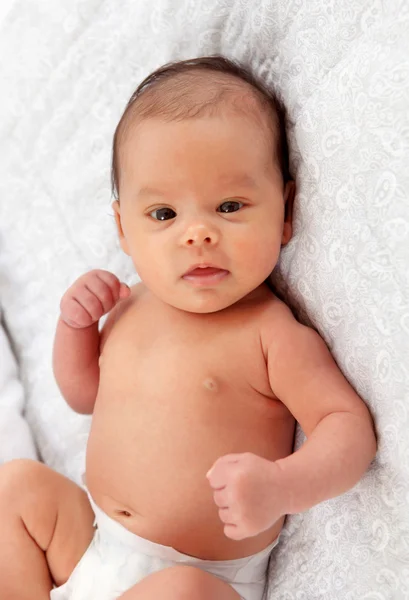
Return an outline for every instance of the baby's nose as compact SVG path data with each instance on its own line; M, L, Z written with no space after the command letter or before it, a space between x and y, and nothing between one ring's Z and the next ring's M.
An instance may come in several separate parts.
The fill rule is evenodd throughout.
M219 236L216 230L208 225L204 223L194 223L189 226L184 233L182 237L182 244L186 246L214 245L218 242Z

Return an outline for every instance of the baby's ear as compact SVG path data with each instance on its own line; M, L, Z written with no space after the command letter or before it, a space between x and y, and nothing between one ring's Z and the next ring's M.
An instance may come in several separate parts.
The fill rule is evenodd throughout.
M293 208L294 201L296 188L295 187L295 182L291 180L287 182L285 188L284 192L285 212L283 228L282 240L281 244L286 245L290 240L292 236L292 230Z
M127 241L124 234L121 221L120 204L118 200L115 200L112 204L113 209L120 243L122 249L127 255L131 255L130 254Z

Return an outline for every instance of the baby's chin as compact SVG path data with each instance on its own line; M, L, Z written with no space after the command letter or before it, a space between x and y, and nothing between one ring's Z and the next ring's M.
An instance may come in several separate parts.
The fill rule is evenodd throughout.
M199 290L193 290L184 294L170 295L166 298L162 297L161 300L178 309L187 312L198 314L209 314L224 310L240 301L248 292L244 294L232 294L225 293L211 289L203 289Z

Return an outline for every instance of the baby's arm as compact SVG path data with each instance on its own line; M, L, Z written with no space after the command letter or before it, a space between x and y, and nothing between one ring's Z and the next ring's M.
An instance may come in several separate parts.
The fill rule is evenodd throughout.
M100 337L98 326L99 319L113 308L119 300L129 295L129 289L125 284L121 284L114 274L102 270L93 270L80 277L67 291L60 302L61 313L57 326L53 354L53 367L56 380L62 394L69 405L76 411L82 414L92 414L99 384L99 371Z
M371 416L364 403L345 379L332 358L324 342L316 332L299 324L285 305L280 303L274 305L274 314L262 331L262 345L266 355L271 387L276 396L291 412L304 430L307 440L299 450L285 458L271 461L251 453L225 455L218 459L206 475L213 490L213 495L227 537L238 540L257 535L270 527L285 515L304 511L323 501L344 493L358 482L376 454L376 440Z
M286 491L287 514L304 511L324 500L332 498L345 492L357 483L376 454L376 440L372 419L366 406L341 373L322 339L316 332L298 323L286 307L282 307L283 315L268 348L268 365L271 388L279 399L284 403L300 424L308 440L297 452L274 463L280 468L282 489Z

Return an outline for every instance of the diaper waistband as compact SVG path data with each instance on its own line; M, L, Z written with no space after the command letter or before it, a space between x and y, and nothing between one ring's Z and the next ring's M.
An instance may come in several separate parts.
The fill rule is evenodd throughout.
M130 531L118 522L111 518L100 508L96 504L87 490L90 503L95 515L95 520L101 539L109 537L109 544L115 544L116 543L128 546L134 551L157 558L173 561L179 563L189 563L189 565L199 564L204 568L213 567L224 567L228 568L233 567L241 571L242 567L252 567L253 576L259 574L254 572L260 570L260 578L265 574L267 562L270 554L274 547L278 544L279 536L267 547L259 552L253 555L237 559L216 561L202 559L184 554L169 546L165 546L141 537Z

